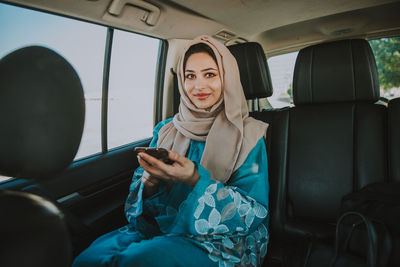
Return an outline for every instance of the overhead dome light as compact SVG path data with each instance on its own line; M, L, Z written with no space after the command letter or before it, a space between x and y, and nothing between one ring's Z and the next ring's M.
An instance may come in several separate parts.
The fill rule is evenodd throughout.
M331 36L332 35L336 36L346 34L353 32L353 30L349 28L344 28L346 29L342 29L331 32Z
M236 34L232 32L230 32L226 30L222 30L218 32L213 36L215 37L224 40L222 41L227 41L234 38L235 36L236 38Z

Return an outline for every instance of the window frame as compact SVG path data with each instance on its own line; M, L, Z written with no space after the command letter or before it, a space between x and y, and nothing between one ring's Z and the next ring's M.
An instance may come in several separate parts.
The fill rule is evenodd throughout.
M157 60L155 73L154 96L153 127L162 120L163 97L164 81L168 49L168 42L164 39L158 38L113 27L107 26L107 32L104 59L104 64L102 96L102 103L101 110L102 114L101 121L101 143L102 151L98 153L92 154L78 159L74 159L74 162L79 162L80 160L84 160L96 155L103 154L120 149L135 143L140 142L146 139L136 140L116 147L110 148L108 146L108 103L109 77L111 68L112 48L114 30L119 30L148 37L159 40L159 44Z

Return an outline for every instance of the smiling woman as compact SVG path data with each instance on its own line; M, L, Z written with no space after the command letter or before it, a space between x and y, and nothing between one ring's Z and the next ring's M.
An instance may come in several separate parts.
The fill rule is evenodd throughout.
M178 72L181 100L179 112L174 118L161 122L156 126L150 146L170 149L169 158L175 163L168 165L145 153L138 153L139 168L135 171L125 209L129 224L99 238L86 250L75 259L74 266L114 265L125 266L230 266L237 264L256 266L260 264L265 256L268 240L268 185L267 160L264 140L267 124L248 117L247 106L239 76L238 66L233 56L225 46L209 36L202 36L193 40L184 51L180 61ZM208 47L211 52L193 52L192 47L199 45ZM167 250L173 243L174 251Z

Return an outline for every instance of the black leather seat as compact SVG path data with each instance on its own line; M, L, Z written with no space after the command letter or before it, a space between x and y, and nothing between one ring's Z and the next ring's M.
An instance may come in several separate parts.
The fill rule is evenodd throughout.
M50 179L55 174L67 167L72 162L80 143L84 122L85 106L82 86L79 78L72 66L62 57L50 49L35 46L20 49L6 56L0 60L0 125L2 126L0 144L0 173L4 175L27 179ZM70 266L72 258L72 251L68 229L64 221L64 215L55 204L39 196L29 193L6 190L0 190L0 248L1 266Z
M388 105L388 138L389 176L391 182L400 182L400 138L399 140L400 132L400 98L397 98L390 101ZM396 252L400 251L400 234L394 235L394 233L392 237L393 247L393 251L397 251L391 255L391 263L398 263L400 262L400 254ZM397 266L394 264L390 265L393 266Z
M368 43L363 40L347 40L318 45L309 47L300 51L296 64L294 82L294 101L295 107L252 112L251 116L269 123L267 135L267 144L270 188L271 236L269 249L265 266L282 263L285 246L281 241L292 238L314 238L328 239L333 236L342 196L373 182L380 182L398 179L398 164L392 164L390 180L387 169L387 134L386 107L375 103L379 100L379 87L375 60ZM248 44L239 44L236 50L231 50L238 62L241 74L248 77L241 77L246 96L262 97L252 93L252 80L264 81L266 76L261 63L266 60L262 49L257 52L246 52ZM388 106L392 113L400 112L395 102ZM391 158L400 159L400 152L391 151ZM398 136L398 128L390 127L392 136ZM253 58L247 55L252 54Z
M390 101L388 105L388 119L389 129L388 127L389 135L388 145L389 149L389 175L392 181L400 182L400 138L399 140L400 132L400 98L397 98Z
M293 86L294 100L295 107L285 110L278 115L282 121L274 124L270 134L275 138L270 141L273 147L269 150L271 159L270 176L271 190L274 204L271 208L271 233L272 257L282 260L280 241L291 236L327 238L333 235L334 224L338 215L342 196L371 183L388 180L386 150L386 107L375 103L379 98L379 88L375 60L368 43L363 40L346 40L312 46L301 50L296 61ZM256 116L263 120L270 117L269 111L265 111Z
M375 103L379 98L379 86L375 59L367 41L363 40L345 40L308 47L300 51L295 68L293 88L295 107L290 110L288 144L288 158L286 198L287 202L287 223L285 227L287 231L295 231L296 227L289 224L308 220L327 223L335 221L338 215L340 203L342 196L373 182L387 181L386 136L386 107ZM309 231L298 226L297 230L306 232Z

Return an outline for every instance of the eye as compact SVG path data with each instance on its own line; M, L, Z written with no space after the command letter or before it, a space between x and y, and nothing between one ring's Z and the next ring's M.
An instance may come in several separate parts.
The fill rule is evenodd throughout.
M214 77L217 75L213 73L206 73L205 77L210 78Z
M184 77L187 79L193 79L195 77L194 74L189 73L190 74L188 74Z

